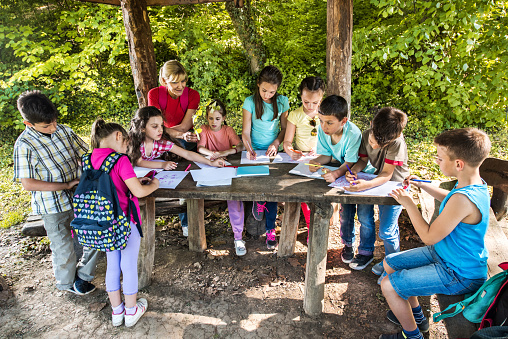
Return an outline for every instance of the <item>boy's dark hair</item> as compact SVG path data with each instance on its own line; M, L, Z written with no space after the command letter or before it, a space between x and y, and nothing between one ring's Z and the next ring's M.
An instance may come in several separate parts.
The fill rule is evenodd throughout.
M396 139L400 136L407 123L407 115L402 111L393 107L382 107L377 113L374 117L372 121L372 128L371 130L374 138L380 147L386 146Z
M54 104L50 101L48 97L38 90L31 91L24 91L19 97L17 101L17 107L24 120L30 122L31 124L42 123L51 123L57 120L59 114Z
M323 100L320 105L319 109L319 113L326 116L330 116L332 115L336 117L340 121L344 119L344 118L348 116L348 105L347 101L343 97L336 95L330 95Z
M476 128L464 128L462 129L456 129L445 131L435 137L434 142L437 145L446 148L447 153L451 160L459 159L462 160L469 165L474 167L478 166L488 157L491 147L490 139L486 133Z
M307 91L314 92L320 90L325 91L326 86L324 81L318 76L315 77L313 76L309 77L307 77L303 79L299 87L299 90L300 96L305 88Z
M107 123L99 116L92 125L91 132L91 145L92 149L100 148L100 141L109 136L115 132L121 132L124 139L128 139L129 137L127 132L120 124L111 122Z
M274 66L270 65L263 68L260 73L257 80L257 86L264 82L274 85L280 86L282 82L283 76L280 70ZM254 95L255 113L257 119L261 119L264 112L263 105L263 100L260 95L259 91L259 87L257 87ZM278 106L277 101L278 93L276 92L272 98L273 115L272 120L275 120L278 116Z

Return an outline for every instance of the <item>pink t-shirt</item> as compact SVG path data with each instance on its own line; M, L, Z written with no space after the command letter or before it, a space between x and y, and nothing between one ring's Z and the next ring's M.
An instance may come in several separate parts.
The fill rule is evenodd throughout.
M197 144L198 147L202 146L214 152L227 150L232 148L233 145L237 145L240 143L240 139L232 127L224 125L220 130L216 132L212 131L208 125L202 125L202 131L200 134L200 139Z
M134 177L135 178L137 177L135 173L128 157L126 156L121 156L111 171L110 175L116 188L120 206L127 216L129 200L127 194L129 190L124 181ZM99 169L105 158L115 150L108 148L97 148L92 151L91 159L92 165L94 169ZM140 219L140 212L139 203L137 197L133 196L131 197L135 204ZM135 220L133 215L131 212L131 222Z
M159 158L164 152L169 151L173 148L174 143L170 141L161 139L162 140L154 140L154 143L152 152L148 157L146 154L145 147L145 143L143 142L140 147L141 157L144 160L150 161Z
M161 103L159 103L159 94L164 91L167 93L167 88L164 86L160 86L150 90L148 94L148 106L154 106L161 110L164 115L165 121L164 126L169 128L180 124L185 116L185 113L181 107L180 102L181 97L174 99L168 93L167 96L167 103L165 108L161 107ZM188 105L187 109L197 109L199 105L200 99L199 93L195 90L189 88L188 99Z

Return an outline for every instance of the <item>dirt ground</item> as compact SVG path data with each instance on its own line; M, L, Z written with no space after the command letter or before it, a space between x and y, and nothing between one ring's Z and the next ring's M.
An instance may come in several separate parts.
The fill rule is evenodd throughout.
M240 258L234 254L233 237L224 206L219 206L205 211L208 249L205 253L188 252L187 240L181 234L179 223L173 218L161 219L157 221L155 263L151 285L138 294L149 301L148 311L133 329L111 326L111 310L105 290L104 279L106 264L105 256L100 258L94 283L98 289L88 296L78 296L57 290L54 285L49 246L42 238L27 238L20 235L20 226L5 230L0 228L0 317L0 338L130 338L134 337L197 338L376 338L382 333L396 332L400 329L385 318L388 307L376 282L378 277L371 273L370 268L383 257L384 250L381 241L376 241L375 261L363 271L352 271L340 258L341 245L338 225L330 226L324 307L324 313L318 318L308 317L303 310L303 300L307 230L301 219L295 255L289 258L277 258L276 253L266 249L264 237L247 240L248 254ZM401 249L407 249L421 245L404 213L401 218ZM431 330L425 338L447 338L445 326L431 323ZM426 316L438 310L437 299L424 297L421 301ZM281 212L277 223L280 227Z

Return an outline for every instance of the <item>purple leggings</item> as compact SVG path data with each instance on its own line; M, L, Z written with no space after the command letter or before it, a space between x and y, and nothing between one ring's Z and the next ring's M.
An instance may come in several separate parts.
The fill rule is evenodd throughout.
M120 290L120 275L123 274L123 295L132 295L138 293L138 279L137 264L140 245L140 236L136 226L132 221L131 223L131 233L126 246L123 250L119 251L120 250L106 252L107 262L107 267L105 280L107 292L114 292Z
M227 202L230 221L234 235L234 240L242 240L242 234L244 227L244 205L242 201L234 201L228 200Z

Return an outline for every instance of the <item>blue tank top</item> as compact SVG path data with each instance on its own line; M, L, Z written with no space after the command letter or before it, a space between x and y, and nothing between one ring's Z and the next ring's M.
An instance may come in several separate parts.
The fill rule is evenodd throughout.
M483 217L479 223L474 225L461 222L456 226L452 232L434 246L436 251L448 266L461 276L470 279L475 279L486 278L488 269L487 267L488 251L485 245L485 236L489 222L490 199L486 183L485 182L481 185L471 185L456 189L451 190L442 202L440 206L439 213L441 213L447 202L452 195L458 193L465 195L470 201L474 203Z

